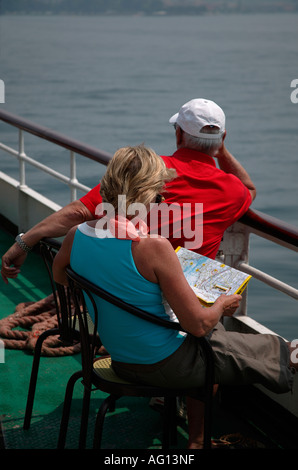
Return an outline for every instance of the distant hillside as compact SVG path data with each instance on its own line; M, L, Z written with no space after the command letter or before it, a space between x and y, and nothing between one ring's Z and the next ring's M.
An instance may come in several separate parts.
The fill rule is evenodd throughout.
M195 14L219 12L251 12L298 11L298 0L87 0L0 0L0 14L28 14L33 13L48 14L135 14L139 13L148 14Z

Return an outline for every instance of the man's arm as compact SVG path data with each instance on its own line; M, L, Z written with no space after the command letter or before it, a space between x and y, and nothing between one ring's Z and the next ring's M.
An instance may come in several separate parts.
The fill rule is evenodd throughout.
M81 223L87 220L91 220L95 217L92 214L80 200L78 200L69 204L60 210L44 219L28 231L22 236L22 239L28 247L32 247L38 243L43 237L60 237L65 235L72 227ZM20 268L24 262L27 256L26 252L22 250L18 244L14 243L2 257L2 263L1 274L5 283L8 283L8 278L16 278L20 271Z
M227 149L223 143L222 145L215 155L215 158L217 158L219 166L224 172L232 174L239 178L242 183L247 187L251 195L253 201L256 196L256 188L247 172L231 153Z

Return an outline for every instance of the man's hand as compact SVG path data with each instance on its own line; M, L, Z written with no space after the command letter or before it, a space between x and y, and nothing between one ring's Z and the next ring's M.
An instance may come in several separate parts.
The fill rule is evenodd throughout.
M239 178L239 179L248 189L251 195L253 201L256 196L256 190L255 186L246 170L243 167L236 159L228 150L225 146L223 140L222 144L213 157L217 158L220 169L227 173L230 173Z
M8 284L8 278L16 278L20 272L20 268L26 260L27 253L21 249L17 243L14 243L3 256L2 259L1 275L5 283Z
M52 238L56 238L64 236L70 228L83 222L94 219L93 215L80 200L71 203L44 219L22 235L22 239L29 247L33 247L42 239L46 237ZM8 283L8 278L16 278L20 272L20 268L26 259L27 253L22 250L16 242L2 257L2 263L1 274L5 283Z
M221 146L219 147L214 155L214 158L217 158L219 161L222 156L224 158L227 152L227 150L224 143L224 138L223 138Z

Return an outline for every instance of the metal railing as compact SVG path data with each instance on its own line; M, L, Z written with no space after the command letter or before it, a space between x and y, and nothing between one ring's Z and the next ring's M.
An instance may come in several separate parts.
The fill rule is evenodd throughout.
M256 279L298 301L298 289L288 284L265 272L254 267L249 264L250 235L254 234L262 238L270 243L274 243L294 252L298 252L298 228L282 221L255 210L249 209L245 215L236 223L227 229L223 238L220 249L219 256L225 263L253 276ZM240 315L246 314L247 306L247 291L244 291L240 309L237 313Z
M88 192L91 188L80 183L77 178L76 169L76 153L102 164L107 165L112 156L111 154L104 152L63 135L45 127L41 126L8 112L0 110L0 120L19 129L18 142L18 150L12 148L0 142L0 149L9 154L15 157L19 160L19 180L21 188L26 186L25 162L57 179L63 183L68 185L70 189L71 201L77 200L77 189ZM25 153L24 136L25 132L52 143L62 148L68 149L70 153L70 173L69 177L60 173L30 157Z
M77 180L75 155L79 154L106 166L112 155L82 143L51 130L14 115L5 111L0 110L0 120L19 129L19 150L14 150L0 142L0 149L18 158L19 162L19 173L20 187L26 186L25 169L25 163L32 165L68 185L71 191L71 200L76 200L76 189L88 191L89 187L83 185ZM298 251L298 228L255 210L250 209L240 220L226 231L221 245L220 256L225 263L249 274L276 289L298 300L298 289L291 286L249 265L249 238L252 233L267 240L285 247L296 252ZM24 147L24 131L70 151L70 176L68 177L37 161L26 155ZM242 303L242 314L246 314L246 297Z
M275 218L266 215L258 211L249 210L241 220L241 221L246 227L246 231L248 235L254 233L263 238L285 247L288 249L298 252L298 229ZM240 259L236 264L237 268L251 275L255 278L260 280L270 286L298 300L298 289L294 288L267 274L247 264L245 260Z

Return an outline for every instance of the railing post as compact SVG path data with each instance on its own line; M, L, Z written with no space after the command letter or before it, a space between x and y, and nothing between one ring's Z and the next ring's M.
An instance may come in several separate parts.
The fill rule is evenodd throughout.
M28 200L26 192L27 186L26 186L25 163L24 156L25 158L24 141L24 133L22 129L19 129L19 146L18 150L19 170L19 176L18 199L18 228L20 232L26 231L28 224Z
M74 186L73 184L78 182L77 178L76 177L76 157L74 152L72 151L70 151L70 187L71 197L71 201L73 201L77 199L77 190Z
M20 188L26 187L25 164L25 160L24 162L23 157L25 156L24 145L24 137L23 130L19 128L19 150L18 154L19 164L19 174Z
M248 263L249 255L249 232L246 227L241 224L236 222L225 231L223 239L220 246L219 259L229 266L237 268L237 265L240 261ZM242 294L242 300L239 308L237 311L237 315L247 315L247 301L248 289L244 289L246 290Z

